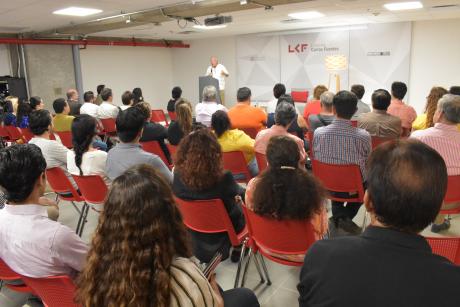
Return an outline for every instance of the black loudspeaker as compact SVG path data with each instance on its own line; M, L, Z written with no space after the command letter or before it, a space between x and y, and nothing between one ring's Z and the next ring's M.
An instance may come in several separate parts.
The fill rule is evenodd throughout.
M14 96L18 97L20 102L21 101L29 98L28 97L25 80L24 78L2 77L0 77L0 95L3 94L6 96Z

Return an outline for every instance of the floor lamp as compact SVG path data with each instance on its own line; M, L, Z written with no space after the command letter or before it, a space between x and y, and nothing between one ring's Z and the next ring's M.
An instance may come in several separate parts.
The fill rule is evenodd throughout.
M330 90L331 82L331 76L334 76L335 81L336 85L336 92L340 91L340 76L339 71L346 70L348 65L346 56L344 55L331 55L325 57L325 62L326 68L329 72L329 78L328 87Z

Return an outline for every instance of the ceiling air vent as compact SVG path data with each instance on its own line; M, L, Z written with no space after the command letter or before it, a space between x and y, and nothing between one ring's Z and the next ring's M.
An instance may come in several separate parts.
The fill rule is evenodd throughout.
M457 8L460 6L457 4L447 4L445 5L436 5L431 7L434 9L442 9L453 8Z
M281 23L288 24L298 23L305 22L305 20L299 19L284 19L286 20L281 20Z
M186 30L184 31L179 32L176 34L182 34L187 35L196 33L200 33L197 31L190 30Z

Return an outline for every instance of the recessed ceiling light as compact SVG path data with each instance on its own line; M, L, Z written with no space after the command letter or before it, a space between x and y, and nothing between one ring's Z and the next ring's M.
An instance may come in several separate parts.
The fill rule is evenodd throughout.
M303 12L299 12L288 14L288 16L294 19L312 19L317 18L324 17L324 14L321 13L316 11L305 11Z
M423 8L423 4L419 1L414 1L410 2L400 2L390 3L384 4L384 6L387 10L394 11L407 10L418 9Z
M224 24L220 25L209 26L203 25L194 25L193 27L197 29L205 30L209 30L225 28L228 26Z
M98 9L87 8L75 7L70 7L63 9L54 11L53 14L61 15L76 16L82 17L97 14L102 12L102 10Z

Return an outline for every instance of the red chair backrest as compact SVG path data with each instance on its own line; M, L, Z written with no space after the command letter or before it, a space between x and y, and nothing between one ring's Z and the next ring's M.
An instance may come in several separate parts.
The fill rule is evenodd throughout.
M455 238L437 237L428 237L426 238L432 249L433 253L442 256L446 258L455 264L460 266L460 238L456 237Z
M460 175L457 175L453 176L448 176L448 182L447 191L444 199L444 203L448 204L451 203L460 202Z
M34 136L30 129L31 128L21 128L21 132L23 137L26 142L29 142Z
M267 162L266 155L258 152L255 152L255 155L259 171L259 173L266 169L268 165Z
M171 121L174 120L176 120L177 116L175 112L169 111L168 110L168 114L169 116Z
M66 147L70 149L74 148L73 147L72 138L72 134L70 131L67 131L63 132L53 132L58 135L61 140L61 143Z
M15 272L1 259L0 260L0 280L16 280L21 279L21 276Z
M364 191L362 177L360 171L359 166L355 165L339 165L322 163L314 159L312 161L312 167L314 175L319 179L327 190L332 192L346 192L357 193L356 197L350 198L344 198L330 195L329 198L336 201L345 202L362 202L364 197Z
M172 158L174 158L175 155L177 151L177 147L178 147L177 145L167 144L166 145Z
M354 128L358 127L358 121L356 120L351 120L352 127L356 127Z
M71 279L67 276L54 276L42 278L33 278L22 276L22 278L26 284L32 288L36 294L40 297L47 307L77 307L82 306L74 302L75 292L76 289L74 284Z
M162 111L164 110L160 110L156 109L158 110L152 110L151 113L151 122L159 123L161 124L164 122L167 127L169 123L168 122L164 112Z
M184 223L189 229L203 233L217 233L226 232L233 246L238 246L240 243L232 223L221 199L199 200L185 200L175 197L175 200L183 217Z
M395 139L393 138L379 137L375 136L371 136L372 147L372 151L373 150L380 145L386 142L392 141Z
M63 170L59 167L54 167L46 170L46 174L47 180L50 185L52 189L61 199L71 201L75 201L79 202L83 200L75 189L66 175ZM69 194L70 193L73 195L68 197L62 195L64 194Z
M9 125L11 126L5 126L6 129L9 135L10 140L15 141L16 141L22 138L22 133L20 129L20 128L13 126Z
M250 238L259 250L262 247L261 253L273 260L277 260L264 253L264 250L274 253L289 255L295 255L304 254L313 243L317 241L312 224L309 220L278 220L261 216L243 206L243 211L245 216ZM279 262L289 264L294 264L284 261Z
M165 164L165 165L169 167L169 163L158 141L149 141L145 142L142 142L140 143L144 151L154 154L160 157L161 159Z
M238 128L238 129L243 131L249 136L253 139L255 139L259 131L258 129L254 128Z
M0 137L2 138L9 139L9 134L6 128L6 126L0 125Z
M232 172L232 174L244 174L245 178L237 181L243 182L247 182L251 179L251 175L248 169L247 163L244 156L243 152L239 151L231 151L229 152L224 152L222 153L224 169L228 170Z
M296 102L301 102L306 103L308 99L309 93L308 91L291 91L291 96L295 103Z
M88 175L86 176L72 175L79 189L83 199L88 203L97 204L103 204L107 195L108 191L107 186L103 180L99 175Z
M104 132L107 133L116 133L116 123L114 118L108 118L106 119L100 119L100 121L104 129Z

